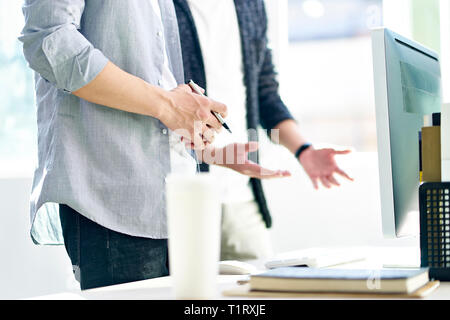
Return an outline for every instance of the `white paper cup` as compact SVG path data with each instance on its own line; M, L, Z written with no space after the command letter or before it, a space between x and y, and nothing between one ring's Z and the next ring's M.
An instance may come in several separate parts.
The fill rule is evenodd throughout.
M218 266L220 251L220 239L221 205L218 188L211 176L206 173L194 175L169 175L166 179L166 192L168 227L169 267L172 278L176 299L214 299L217 294L217 286Z

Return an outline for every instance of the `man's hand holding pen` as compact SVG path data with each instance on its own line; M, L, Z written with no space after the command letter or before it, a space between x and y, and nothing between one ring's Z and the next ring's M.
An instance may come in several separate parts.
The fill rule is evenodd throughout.
M159 118L170 130L174 131L183 138L184 143L190 143L193 149L202 150L214 141L214 134L221 131L222 125L212 112L216 112L224 118L227 116L227 107L223 104L193 92L190 86L183 84L172 90L169 95L169 108L162 113Z

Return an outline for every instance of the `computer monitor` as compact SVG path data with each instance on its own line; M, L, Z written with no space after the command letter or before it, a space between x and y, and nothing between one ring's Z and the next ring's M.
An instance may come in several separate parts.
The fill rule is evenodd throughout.
M377 135L382 223L383 236L387 238L393 238L419 235L419 213L418 190L420 184L419 177L419 133L424 125L425 116L441 111L441 84L440 61L438 55L434 52L417 43L399 35L386 28L381 28L372 31L372 40L375 92Z

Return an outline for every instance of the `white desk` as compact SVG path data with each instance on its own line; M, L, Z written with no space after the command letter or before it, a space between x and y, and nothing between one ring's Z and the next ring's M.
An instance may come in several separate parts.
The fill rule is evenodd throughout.
M169 300L174 299L172 288L171 277L164 277L159 278L112 286L95 289L87 290L80 292L66 293L37 297L34 299L78 299L101 300ZM391 264L392 258L395 258L396 254L408 252L416 257L417 251L406 248L356 248L359 250L370 250L371 253L366 261L339 266L343 268L366 268L381 267L383 263ZM235 288L238 280L242 280L247 278L247 276L229 276L221 275L218 280L217 291L217 299L247 299L242 297L228 297L221 295L224 290ZM435 300L450 300L450 282L441 282L440 286L435 291L425 298ZM298 299L331 299L336 298L336 296L324 294L319 296L316 295L306 296ZM252 261L253 264L260 268L263 264L259 261ZM379 259L380 254L388 259Z
M170 300L174 299L170 277L159 278L147 280L131 283L83 291L76 293L64 293L38 297L32 299L45 300L75 300L79 299L98 300ZM217 299L234 299L238 300L247 299L243 297L226 297L221 294L222 291L236 287L236 281L244 278L241 276L219 276L219 281L217 293ZM450 300L450 283L441 282L440 287L424 299L439 300ZM324 294L319 297L317 295L305 296L301 298L294 299L335 299L338 297L331 295ZM265 298L257 298L262 300ZM248 298L254 300L255 298Z

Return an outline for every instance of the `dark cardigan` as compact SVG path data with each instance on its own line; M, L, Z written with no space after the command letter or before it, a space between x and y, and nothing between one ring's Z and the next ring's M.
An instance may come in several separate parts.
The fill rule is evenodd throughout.
M246 88L247 129L257 129L259 125L269 131L282 121L293 118L291 114L281 99L278 92L278 84L270 50L267 46L267 17L264 5L264 0L235 0L235 5L240 31L244 69L244 84ZM207 91L207 86L202 53L195 24L190 10L186 0L173 0L177 15L181 41L185 79L191 79ZM254 195L266 226L270 229L272 221L267 205L261 181L251 177L250 181ZM249 130L249 141L258 141L256 130ZM256 152L249 156L251 160L258 162L258 153ZM208 165L201 165L201 171L208 171Z

